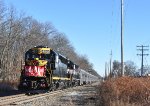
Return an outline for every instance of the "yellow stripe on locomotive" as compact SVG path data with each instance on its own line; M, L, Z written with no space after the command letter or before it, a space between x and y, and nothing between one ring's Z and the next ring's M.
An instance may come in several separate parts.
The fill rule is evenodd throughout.
M70 78L64 77L52 77L53 80L70 80Z
M39 60L39 58L35 58L35 60L27 60L26 63L27 65L32 66L43 66L47 65L47 60Z

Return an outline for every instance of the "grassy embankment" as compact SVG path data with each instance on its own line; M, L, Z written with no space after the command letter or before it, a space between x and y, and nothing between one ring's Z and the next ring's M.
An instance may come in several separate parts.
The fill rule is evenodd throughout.
M150 106L150 77L142 77L138 78L130 77L121 77L119 78L111 79L107 80L100 85L99 89L100 101L100 105L103 106Z

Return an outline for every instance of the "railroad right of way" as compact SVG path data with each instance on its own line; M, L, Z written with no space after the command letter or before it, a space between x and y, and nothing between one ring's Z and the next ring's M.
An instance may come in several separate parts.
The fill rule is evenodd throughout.
M79 106L97 106L98 104L98 98L97 87L96 87L99 83L95 84L92 84L83 86L79 86L62 90L55 91L47 93L40 94L36 95L29 96L21 94L17 96L10 96L2 98L0 98L0 106L13 106L11 105L20 106L70 106L74 105Z

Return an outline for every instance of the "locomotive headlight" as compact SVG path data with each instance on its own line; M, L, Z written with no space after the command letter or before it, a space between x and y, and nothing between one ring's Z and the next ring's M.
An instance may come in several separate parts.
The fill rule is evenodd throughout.
M39 60L39 58L35 58L35 60Z

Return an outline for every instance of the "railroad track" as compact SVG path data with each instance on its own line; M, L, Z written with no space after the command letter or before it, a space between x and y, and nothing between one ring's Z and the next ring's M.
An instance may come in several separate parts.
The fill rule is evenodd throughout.
M8 106L13 105L17 105L33 101L41 98L48 97L49 96L50 97L57 96L55 95L66 93L68 91L73 91L75 89L82 89L87 86L87 87L92 85L86 85L84 86L79 86L71 88L60 90L55 91L47 93L44 93L36 95L28 96L30 95L22 94L14 95L10 96L0 97L0 106L5 106L10 105Z
M24 94L20 94L16 95L8 96L0 97L0 104L1 102L2 101L13 98L17 98L18 96L18 98L26 95Z
M66 91L64 90L60 90L52 92L42 94L34 95L30 96L23 94L16 95L3 97L0 97L0 106L11 105L17 105L32 101L37 100L35 99L43 98L49 96L53 96L58 94L63 93Z

